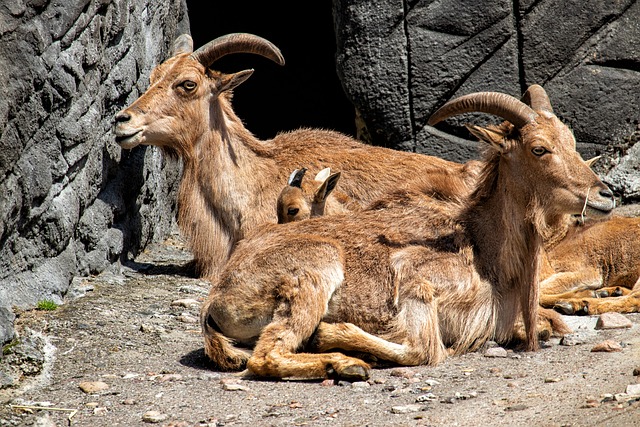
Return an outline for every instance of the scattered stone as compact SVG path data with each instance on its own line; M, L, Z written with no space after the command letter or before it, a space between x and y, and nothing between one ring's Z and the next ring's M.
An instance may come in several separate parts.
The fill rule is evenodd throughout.
M411 378L417 375L415 371L408 368L396 368L391 370L390 375L395 377L399 377L407 379Z
M123 374L122 379L130 379L135 378L139 376L139 374L133 373L128 373L124 375Z
M326 379L322 381L320 385L326 387L335 385L335 381L332 379Z
M183 379L183 376L179 374L163 374L165 375L161 375L158 379L158 381L162 382L171 381L179 381Z
M122 404L125 405L135 405L136 403L137 402L133 399L130 399L130 398L122 401Z
M88 394L93 394L107 389L110 387L106 383L99 381L86 381L81 383L77 386L84 392Z
M180 299L172 301L170 305L173 307L187 307L185 308L193 307L197 307L201 304L198 300L190 298L186 298L184 299Z
M103 416L107 414L108 413L108 409L105 407L97 407L93 409L93 413L94 415Z
M640 396L640 384L631 384L626 386L626 392L628 395L635 396Z
M632 322L624 315L620 313L611 312L601 314L596 323L595 329L612 329L629 328L632 326Z
M432 393L428 393L421 395L416 398L416 402L420 403L425 402L435 401L437 400L437 396Z
M356 381L351 384L352 389L353 388L368 388L371 386L368 382L364 381Z
M196 317L186 313L183 313L178 316L175 318L179 321L185 323L198 323L199 319Z
M229 391L248 391L249 389L248 387L238 384L224 384L223 387L224 390Z
M166 414L162 414L161 412L157 411L149 411L145 413L144 413L142 417L142 421L149 423L158 423L167 419L168 418Z
M484 354L485 357L496 358L506 358L507 356L507 350L501 347L491 347L486 350Z
M634 367L633 374L635 376L640 376L640 367L636 367L635 369Z
M523 404L518 404L520 405L515 405L506 407L505 410L506 411L510 412L511 411L519 411L524 410L528 408L527 406Z
M606 340L602 342L595 345L591 350L591 352L617 352L622 351L622 347L619 343L612 340Z
M94 409L98 407L99 405L99 403L97 402L87 402L85 405L86 407L90 409Z
M395 414L404 414L416 412L420 412L426 408L422 405L416 404L408 404L410 405L395 406L391 408L391 412Z
M559 344L565 346L573 346L587 343L587 340L596 333L592 331L581 330L576 332L563 336Z
M427 379L423 381L425 382L424 383L431 387L440 384L440 382L434 379Z
M557 377L547 377L549 378L545 378L544 382L547 383L553 383L560 382L561 380L561 378Z

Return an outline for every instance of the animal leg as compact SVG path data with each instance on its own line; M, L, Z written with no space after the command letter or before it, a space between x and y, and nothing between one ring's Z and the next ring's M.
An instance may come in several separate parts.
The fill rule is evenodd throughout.
M623 297L597 298L571 299L557 302L554 308L559 311L565 314L583 314L594 315L608 312L629 313L640 312L640 290L635 290Z
M302 276L298 278L299 285L286 294L281 296L282 300L274 313L273 320L263 330L247 363L248 370L255 375L268 377L283 378L311 379L326 378L332 376L349 380L364 380L369 378L370 366L362 360L339 353L296 353L312 335L325 313L330 296L328 292L322 292L323 287L316 284L313 277Z
M406 366L425 364L435 365L444 360L449 353L443 344L439 328L437 313L432 303L430 303L432 292L427 280L422 283L413 283L411 288L406 281L400 288L400 309L392 329L379 336L367 332L352 323L331 323L321 322L316 332L314 344L322 351L337 349L361 353L366 353L378 359ZM414 292L417 287L422 292Z
M563 293L581 290L595 290L602 287L603 280L600 273L595 269L583 269L578 271L568 271L556 273L541 281L540 286L540 290L541 296L563 294ZM554 306L548 306L543 304L544 307L551 308Z
M551 309L544 308L540 307L538 311L537 329L538 337L541 341L546 341L553 336L561 336L573 332L557 312ZM511 342L526 342L526 332L522 318L519 318L515 325Z

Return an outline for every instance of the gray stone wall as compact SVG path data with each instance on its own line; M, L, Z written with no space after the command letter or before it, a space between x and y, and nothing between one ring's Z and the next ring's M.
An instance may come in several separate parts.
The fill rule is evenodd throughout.
M3 0L0 8L0 344L13 336L14 307L27 308L44 299L60 302L74 276L95 274L136 253L149 242L163 238L168 234L175 211L175 195L180 168L177 163L165 160L157 149L141 147L126 153L114 144L111 129L113 115L147 88L150 70L166 57L170 44L177 34L190 31L185 0L68 0L63 2L43 0Z
M530 84L541 84L547 91L557 115L574 130L583 157L605 154L595 168L626 202L640 201L640 154L634 145L640 134L640 25L640 2L633 0L610 2L598 0L565 0L561 1L505 0L421 0L410 2L399 0L333 0L334 18L337 40L337 69L346 92L358 111L364 136L376 144L437 155L459 161L476 157L476 145L461 124L468 122L486 123L490 118L474 115L448 120L434 129L426 124L428 117L447 100L476 91L500 91L519 97Z

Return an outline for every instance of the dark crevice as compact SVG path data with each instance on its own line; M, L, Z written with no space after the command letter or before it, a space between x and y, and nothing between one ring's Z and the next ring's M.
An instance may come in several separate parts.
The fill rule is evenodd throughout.
M438 105L441 105L452 98L459 89L463 86L473 73L474 73L493 57L493 55L499 51L508 41L511 37L507 37L499 44L496 47L493 51L488 54L479 62L466 73L464 75L455 85L444 93L438 103Z
M416 126L416 122L414 108L414 104L412 88L412 54L409 36L409 31L407 18L410 8L408 1L403 1L403 18L404 32L406 44L407 64L407 81L408 103L410 119L411 138L414 143L413 146L413 151L415 151L416 133L417 135Z
M587 63L587 65L608 68L633 71L636 72L640 72L640 60L628 59L617 59L613 60L607 60L600 62L596 61Z
M527 89L526 69L524 63L523 55L524 49L524 40L522 29L522 16L520 10L520 0L514 0L513 5L513 11L516 35L517 45L518 78L520 89L520 93L524 93ZM536 2L529 10L535 6Z

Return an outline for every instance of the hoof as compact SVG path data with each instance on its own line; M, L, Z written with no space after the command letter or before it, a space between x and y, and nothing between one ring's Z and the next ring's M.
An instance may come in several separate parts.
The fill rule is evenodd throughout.
M624 293L620 287L616 287L612 295L612 296L616 297L623 296Z
M595 291L595 297L598 298L604 298L609 297L609 292L606 290Z
M559 312L566 315L571 315L575 314L575 311L573 305L569 303L565 302L559 302L554 305L554 309Z
M542 330L538 332L538 339L541 341L547 341L549 340L551 336L551 332L548 330Z
M335 372L335 374L339 379L353 382L354 381L366 381L369 377L369 370L363 366L359 365L350 365L340 370Z

